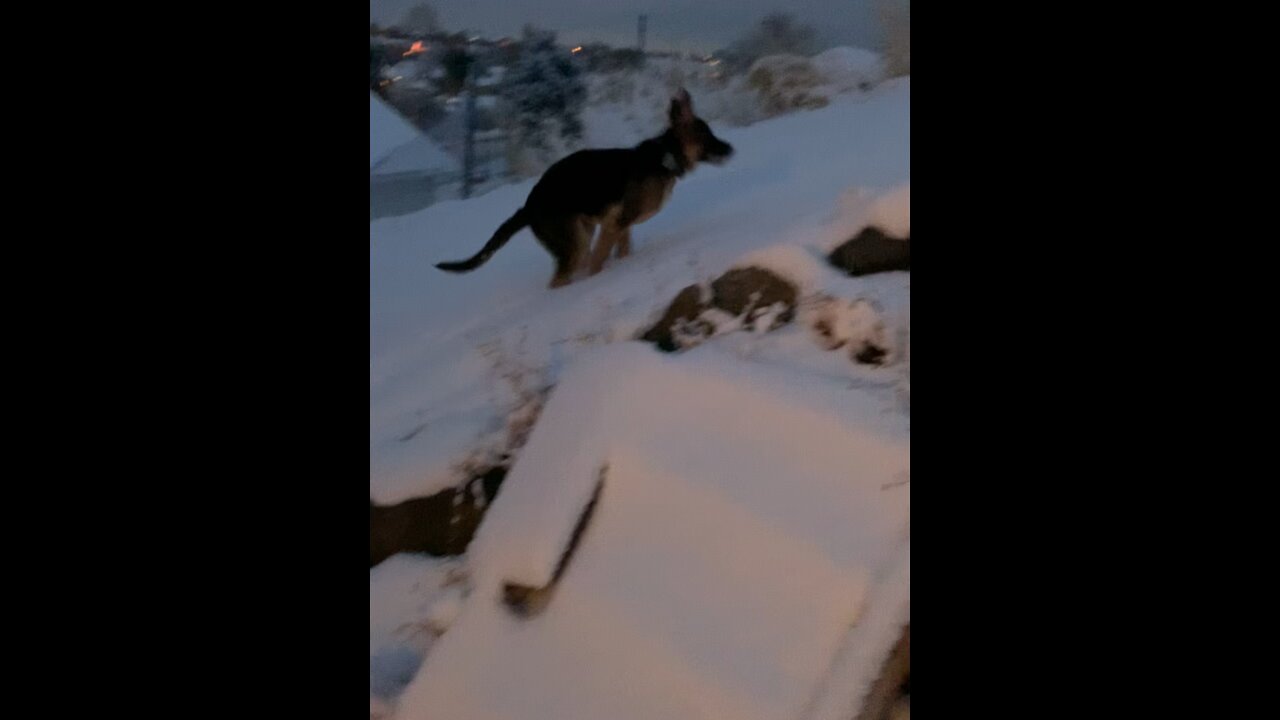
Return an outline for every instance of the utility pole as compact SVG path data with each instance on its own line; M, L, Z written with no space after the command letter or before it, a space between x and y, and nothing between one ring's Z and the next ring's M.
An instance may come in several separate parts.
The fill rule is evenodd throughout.
M645 49L647 24L647 15L641 14L638 19L638 48L643 53Z
M463 199L469 198L473 187L473 183L475 159L474 138L476 130L475 95L475 59L468 63L464 91L466 95L464 113L464 153L463 164L462 195Z

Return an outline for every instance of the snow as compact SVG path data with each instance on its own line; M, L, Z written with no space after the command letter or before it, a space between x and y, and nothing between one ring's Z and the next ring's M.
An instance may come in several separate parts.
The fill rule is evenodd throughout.
M875 85L885 77L884 61L879 55L869 50L844 46L829 49L809 59L813 66L826 82L841 91L857 88L863 85Z
M461 564L456 560L402 554L391 557L370 571L370 683L371 705L382 706L395 697L412 678L435 638L433 627L447 627L448 617L432 620L433 603L442 604L446 611L454 593L445 587L451 572L456 572Z
M889 341L885 336L883 322L870 303L863 298L851 302L834 299L821 303L818 310L824 326L829 332L822 344L828 349L835 349L846 346L853 347L856 351L868 342L883 348Z
M780 244L748 253L731 264L731 268L764 267L797 286L801 294L810 294L818 291L837 275L818 254L814 253L810 247L790 244Z
M867 610L857 623L846 632L828 672L818 684L812 702L803 716L807 720L848 720L855 717L862 700L872 685L889 649L897 642L903 626L910 622L909 602L910 578L910 540L894 553L894 559L884 568L866 602Z
M909 184L904 184L878 198L872 203L868 220L869 224L876 225L885 230L889 236L906 238L910 233L910 195Z
M869 193L863 188L852 188L842 193L838 201L836 211L821 243L821 247L828 252L847 240L868 224L878 227L890 237L905 238L910 235L910 183L905 183L886 192L878 194Z
M370 164L371 168L395 149L414 139L420 134L413 125L370 91Z
M436 560L394 557L371 571L371 714L414 720L429 717L504 718L847 718L909 617L909 272L850 277L825 263L826 252L870 223L897 237L909 234L910 80L886 81L867 93L835 96L829 106L739 128L711 127L738 151L724 167L700 166L680 181L663 211L633 230L632 255L562 289L547 290L554 262L525 229L482 267L466 275L441 274L433 263L468 257L523 203L534 181L509 185L470 200L441 202L416 214L373 221L370 227L370 497L389 504L460 484L476 469L510 452L516 461L458 569L467 579L446 587ZM717 336L673 357L631 340L652 324L681 289L748 265L762 266L797 284L801 299L793 321L772 331L741 332L742 318L719 317ZM604 466L604 491L593 520L544 614L517 620L498 601L503 582L540 586L548 581ZM888 350L885 366L853 362L853 346L872 341ZM412 640L391 630L407 623L432 629ZM834 339L816 331L824 317L834 330Z
M909 470L908 432L901 418L868 411L877 401L832 381L776 383L778 373L712 350L667 358L638 343L621 343L591 352L574 365L557 388L470 548L472 597L404 693L397 717L529 718L793 718L811 704L816 682L826 677L850 628L859 628L870 596L885 595L876 579L892 579L906 552L910 494L900 480ZM517 619L498 602L504 581L539 586L548 581L603 467L607 467L604 491L584 540L544 614L532 620ZM848 669L864 681L844 694L864 690L897 635L871 649L868 660ZM901 597L884 601L900 611Z

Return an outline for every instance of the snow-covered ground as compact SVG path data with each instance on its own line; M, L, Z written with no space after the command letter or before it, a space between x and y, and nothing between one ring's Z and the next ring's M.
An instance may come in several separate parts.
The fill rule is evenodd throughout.
M416 673L423 656L431 647L436 635L432 625L433 613L454 600L456 585L451 583L461 565L458 559L440 558L402 554L391 557L370 571L370 664L371 696L383 699L394 696Z
M908 503L909 273L849 278L824 263L824 253L871 222L898 236L909 233L910 79L903 77L864 93L834 97L829 106L739 128L712 127L738 151L724 167L701 166L679 183L663 212L633 229L633 255L562 289L547 290L553 261L526 229L484 266L466 275L441 274L433 263L471 256L523 201L534 181L507 186L468 201L444 201L416 214L371 222L370 495L378 503L393 503L459 484L474 469L513 449L510 423L525 420L550 387L550 400L459 568L469 594L463 600L445 586L439 561L394 558L371 572L371 693L385 713L423 654L427 658L401 702L401 717L700 717L840 717L860 696L905 618L909 578ZM734 332L671 358L631 340L655 321L679 290L748 263L769 268L801 289L797 320L771 332ZM599 514L545 616L520 622L505 614L492 592L500 581L544 582L601 464L610 468ZM435 643L392 638L384 628L431 618L446 633ZM873 336L890 351L885 367L870 367L851 360L848 342ZM626 692L616 678L661 670ZM520 669L529 677L506 683Z
M522 205L533 181L507 186L468 201L444 201L417 214L374 221L370 228L371 338L370 495L381 504L426 495L460 481L458 467L470 458L501 452L505 438L504 418L531 391L554 383L566 362L585 347L632 338L647 326L682 287L715 277L749 252L777 245L795 246L811 256L866 220L870 198L909 181L909 80L878 88L870 99L841 98L827 108L790 115L751 127L717 132L737 149L734 158L724 167L701 166L679 183L663 212L633 229L633 255L610 263L602 273L553 292L547 290L554 263L528 230L522 231L486 265L467 275L449 275L432 267L436 262L468 257L478 250L502 221ZM882 281L872 278L850 283L873 286ZM850 367L845 373L861 376L864 371Z

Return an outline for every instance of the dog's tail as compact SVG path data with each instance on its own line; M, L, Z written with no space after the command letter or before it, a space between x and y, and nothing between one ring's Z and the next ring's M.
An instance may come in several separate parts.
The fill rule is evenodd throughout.
M500 226L483 248L474 256L464 261L438 263L435 267L448 272L460 273L471 271L483 264L498 250L508 242L513 235L529 224L528 215L523 206Z

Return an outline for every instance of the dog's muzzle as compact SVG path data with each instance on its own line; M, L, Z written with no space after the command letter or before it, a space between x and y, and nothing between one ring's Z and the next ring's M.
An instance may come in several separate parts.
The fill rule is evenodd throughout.
M704 161L715 165L722 165L727 162L734 152L733 147L727 143L721 143L721 145L707 152Z

